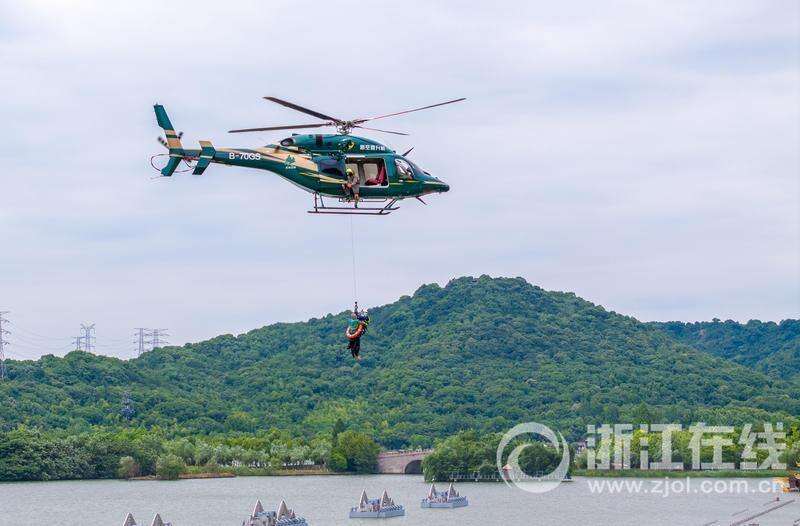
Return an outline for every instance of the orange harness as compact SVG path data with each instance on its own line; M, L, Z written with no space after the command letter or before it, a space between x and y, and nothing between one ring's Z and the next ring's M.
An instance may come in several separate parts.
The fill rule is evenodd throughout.
M350 328L348 327L345 332L346 337L350 340L355 340L361 337L364 331L365 327L363 323L359 323L358 328L352 333L350 332Z

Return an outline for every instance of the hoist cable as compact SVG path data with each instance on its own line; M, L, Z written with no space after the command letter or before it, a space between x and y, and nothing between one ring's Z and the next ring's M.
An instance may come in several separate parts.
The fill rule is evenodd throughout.
M357 284L356 261L354 231L353 218L351 214L350 219L351 248L352 262L353 286L354 303L357 305Z

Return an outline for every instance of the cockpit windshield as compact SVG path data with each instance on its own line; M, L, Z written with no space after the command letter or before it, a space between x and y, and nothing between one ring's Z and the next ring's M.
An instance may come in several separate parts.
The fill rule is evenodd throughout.
M441 181L424 170L412 161L399 155L394 157L396 175L399 180L405 180L409 181L413 180L420 181L434 181L439 182Z
M414 177L419 180L438 180L427 172L411 161L406 159L406 161L410 164L413 169L414 173Z

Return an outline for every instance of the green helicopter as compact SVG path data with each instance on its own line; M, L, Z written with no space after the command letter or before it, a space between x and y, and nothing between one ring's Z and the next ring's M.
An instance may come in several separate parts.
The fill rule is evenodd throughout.
M350 134L352 129L357 128L400 135L409 134L361 126L366 122L458 102L465 100L461 98L423 107L369 118L346 120L335 118L275 97L264 97L268 100L323 120L319 123L229 130L234 133L313 128L334 126L339 134L297 134L261 148L216 148L208 141L200 141L200 149L184 149L180 140L182 134L177 133L162 105L156 104L154 108L158 124L164 131L166 139L159 137L159 141L169 150L167 165L159 171L163 177L171 177L182 161L197 175L202 174L211 163L239 166L269 171L282 177L314 195L314 206L308 213L333 214L386 215L399 208L397 202L410 197L421 201L424 195L447 192L450 186L424 170L406 157L413 148L401 155L379 142ZM330 199L336 199L337 203L330 204Z

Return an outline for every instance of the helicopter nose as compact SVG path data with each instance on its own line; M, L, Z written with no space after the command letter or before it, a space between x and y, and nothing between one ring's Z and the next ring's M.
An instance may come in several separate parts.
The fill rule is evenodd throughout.
M449 184L442 182L440 182L440 189L439 191L443 193L443 192L447 192L451 189L450 188Z

